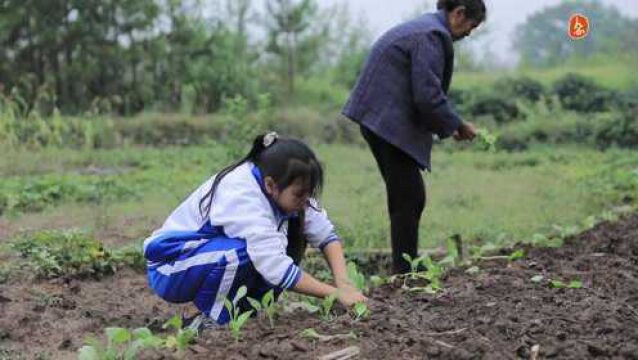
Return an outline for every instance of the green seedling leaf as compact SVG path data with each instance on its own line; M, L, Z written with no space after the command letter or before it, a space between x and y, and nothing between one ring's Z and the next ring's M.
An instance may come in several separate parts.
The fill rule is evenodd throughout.
M241 328L247 321L250 317L254 311L253 310L249 310L249 311L243 313L238 317L237 322L238 327L240 327Z
M511 253L508 258L509 261L515 261L524 258L525 256L524 250L520 249Z
M331 294L323 299L321 302L321 306L320 309L322 318L327 321L332 319L332 309L337 298L337 294Z
M320 335L314 328L306 328L308 329L304 329L300 334L303 338L311 340L316 340L320 339L321 336Z
M558 280L551 280L550 283L550 287L553 288L559 289L561 288L565 288L566 286L562 281Z
M251 306L257 311L263 310L262 309L262 305L259 301L249 297L247 297L247 299Z
M94 347L90 345L84 345L79 349L78 358L80 360L101 360L99 354L98 350Z
M582 281L576 280L572 281L567 285L568 288L573 289L580 289L584 286L583 285Z
M476 132L478 143L480 148L486 151L493 152L496 150L496 146L497 136L491 133L486 129L480 129Z
M104 330L107 336L109 343L113 345L122 344L131 341L131 334L128 329L117 327L111 327Z
M367 316L369 311L366 303L363 302L359 302L354 305L354 309L355 315L357 320Z
M539 283L545 278L541 275L536 275L531 278L531 281L534 283Z
M370 277L370 282L371 282L373 287L377 287L381 286L386 283L387 283L387 281L386 279L382 277L377 275L374 275Z
M359 272L355 263L353 262L348 262L347 267L347 274L349 279L355 287L359 290L363 292L367 291L367 288L365 276Z
M241 286L237 291L237 292L233 300L233 304L237 304L237 302L245 296L246 296L247 292L247 287L245 286Z
M165 323L163 324L162 328L165 329L171 328L176 331L182 328L182 320L180 316L179 315L175 315Z
M134 329L132 333L134 338L139 339L144 339L149 338L154 336L151 331L151 330L145 327L141 328Z
M193 329L180 329L176 337L177 343L177 349L181 351L186 350L191 343L193 343L194 340L197 334L195 330Z

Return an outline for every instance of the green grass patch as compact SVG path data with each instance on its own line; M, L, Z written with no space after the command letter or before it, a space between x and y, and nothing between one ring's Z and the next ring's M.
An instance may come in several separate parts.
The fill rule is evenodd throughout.
M598 215L618 204L632 204L638 196L638 162L633 151L612 149L604 152L582 147L555 146L538 146L516 153L458 150L456 145L437 146L433 156L433 173L423 175L427 185L428 204L420 226L420 244L422 248L444 245L451 235L459 233L466 242L479 246L487 242L502 244L515 241L530 241L538 234L551 234L557 228L565 228L576 224L593 215ZM144 238L169 215L172 210L202 182L224 165L225 152L218 146L157 148L146 148L87 151L72 156L70 162L48 173L48 160L54 154L43 150L41 160L28 153L34 163L27 171L39 175L5 177L0 182L0 189L9 189L8 183L24 184L45 179L63 179L66 175L81 184L91 178L105 178L100 175L66 174L78 164L86 164L90 161L97 166L121 166L135 162L133 168L113 176L119 188L134 192L135 196L115 196L101 202L80 203L71 195L49 205L39 214L13 214L10 220L14 227L47 228L65 214L64 226L87 228L91 231L102 231L95 218L102 212L112 224L121 224L127 219L140 219L144 226L128 225L126 238ZM345 241L346 246L352 249L389 248L389 226L386 205L385 187L370 151L364 147L341 145L316 145L316 150L326 169L326 181L322 202ZM4 191L11 198L16 196L14 192Z

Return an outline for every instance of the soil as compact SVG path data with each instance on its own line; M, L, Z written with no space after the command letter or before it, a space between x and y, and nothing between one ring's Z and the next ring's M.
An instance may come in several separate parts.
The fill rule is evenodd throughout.
M479 273L469 274L464 267L453 270L444 277L444 290L435 295L404 290L401 280L371 290L371 316L355 321L350 314L343 312L331 321L321 320L319 316L300 309L281 315L271 330L267 321L255 318L245 325L240 342L235 342L227 329L207 329L201 333L197 343L181 354L159 351L146 351L141 357L154 359L179 357L199 359L315 359L350 347L354 358L369 359L522 359L539 358L576 359L595 358L638 359L638 215L632 215L618 222L601 224L589 231L567 240L562 248L526 248L526 258L512 262L502 259L478 261ZM14 279L0 286L0 358L75 358L85 336L92 333L101 334L107 326L137 327L146 326L158 332L163 322L179 311L178 307L163 303L148 290L144 274L123 270L103 280L58 279L51 281L29 281ZM341 335L325 341L304 339L299 333L311 327L322 335ZM580 289L550 288L549 279L568 283L573 280L583 281ZM540 283L533 282L531 278L538 275L545 277Z

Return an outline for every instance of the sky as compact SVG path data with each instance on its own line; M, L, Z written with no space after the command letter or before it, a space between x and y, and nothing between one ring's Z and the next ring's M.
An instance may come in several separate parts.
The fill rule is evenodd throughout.
M527 17L549 6L560 4L562 0L485 0L488 10L488 33L472 46L479 52L488 46L491 52L495 54L499 62L511 65L516 62L516 58L511 49L511 37L517 25L524 23ZM435 0L317 0L321 7L326 7L338 4L347 4L354 17L364 16L375 39L387 29L401 22L413 14L419 8L424 9L428 3L431 10L435 8ZM601 0L602 4L616 6L622 13L634 18L638 18L638 0Z

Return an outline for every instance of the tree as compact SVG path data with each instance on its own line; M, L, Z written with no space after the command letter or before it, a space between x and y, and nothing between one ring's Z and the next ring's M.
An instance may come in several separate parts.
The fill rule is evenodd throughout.
M276 55L282 60L288 93L293 95L295 87L295 77L298 72L309 68L317 57L319 49L324 45L327 38L327 26L322 26L315 29L314 25L319 25L313 20L319 11L315 0L301 0L297 3L293 0L267 0L266 7L268 16L267 23L268 38L267 51Z
M523 64L535 66L554 66L572 57L587 58L599 53L608 54L619 54L629 51L638 53L638 21L625 17L615 7L606 7L597 0L585 0L577 2L565 1L558 5L546 8L530 16L525 23L517 28L514 38L514 48L519 52ZM575 13L581 13L589 18L591 25L591 31L587 38L577 41L571 40L567 33L568 19Z

